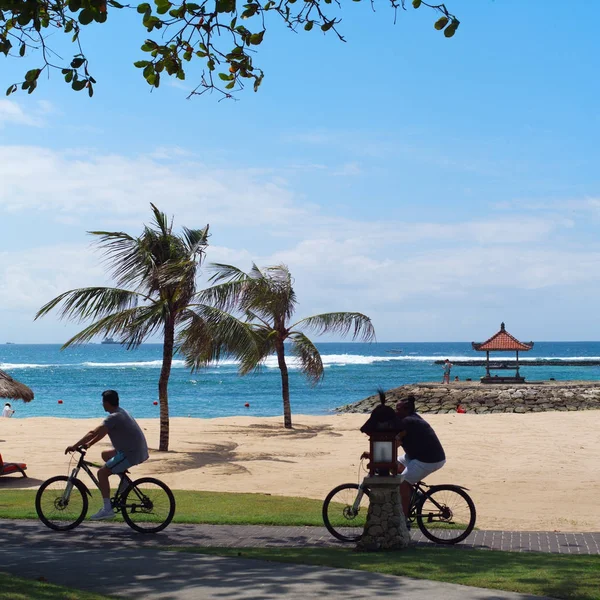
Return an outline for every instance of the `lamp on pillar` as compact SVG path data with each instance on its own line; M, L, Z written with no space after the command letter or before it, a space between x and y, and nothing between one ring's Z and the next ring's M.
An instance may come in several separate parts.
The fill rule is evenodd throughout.
M399 420L394 410L385 404L386 399L383 391L379 391L379 395L381 404L374 409L366 423L361 427L360 431L368 435L370 444L368 469L370 476L397 475L398 471L397 455L399 443L398 434L401 430Z
M395 476L398 472L398 464L397 460L398 444L397 434L393 432L374 432L369 434L370 450L370 461L367 466L370 475L390 475Z

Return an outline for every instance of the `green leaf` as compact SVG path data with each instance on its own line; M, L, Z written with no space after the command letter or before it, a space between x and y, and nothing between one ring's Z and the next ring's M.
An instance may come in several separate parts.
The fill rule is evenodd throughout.
M71 85L72 89L76 91L80 91L84 89L86 87L86 83L88 83L84 80L74 80Z
M7 97L8 96L13 93L17 90L17 86L15 84L11 84L13 85L9 86L6 92Z
M94 19L94 14L91 10L86 8L81 11L78 18L79 22L83 25L87 25L91 23Z
M69 83L72 81L74 75L73 71L68 71L65 75L65 80L68 84Z
M325 32L332 28L335 23L333 20L327 22L322 25L321 24L321 29L324 33Z
M150 61L142 60L134 62L134 66L138 68L143 68L150 64Z
M79 11L81 7L82 3L81 0L69 0L68 5L70 11L74 13Z
M64 27L65 34L66 33L68 33L72 31L74 26L72 21L67 21Z
M88 86L88 91L89 97L92 97L94 92L93 89L93 85L92 87L91 82Z
M442 30L448 24L449 20L448 18L444 16L439 19L435 22L434 26L436 30Z
M444 33L445 37L449 38L453 37L460 23L458 20L452 20L452 21L448 27L444 30Z
M253 45L258 45L262 43L264 36L265 31L263 29L263 31L251 35L249 39L249 43Z
M422 0L413 0L412 3L413 7L416 9L420 7L422 2Z
M80 67L84 64L85 60L84 58L78 57L80 58L75 58L71 61L71 65L70 66L74 69L76 69Z
M157 43L149 39L145 41L145 43L141 46L141 50L145 52L149 52L154 50L158 47Z
M200 9L200 5L193 3L187 3L186 6L188 12L192 12L196 11Z
M176 77L181 80L185 80L185 73L181 68L177 73Z
M235 85L235 81L232 81L226 85L225 88L228 89L233 89Z
M307 32L308 31L312 30L314 23L314 21L309 21L305 24L304 28Z
M19 54L22 58L25 54L26 49L26 45L27 44L23 43L20 48L19 53Z
M218 13L234 12L236 8L236 0L216 0L216 9Z
M38 78L41 71L40 69L33 69L26 72L25 77L25 81L29 83L33 82Z
M143 3L138 5L137 10L138 13L142 14L151 9L150 4L146 3Z
M219 73L218 75L221 80L226 81L230 81L235 78L234 77L233 74L231 74Z

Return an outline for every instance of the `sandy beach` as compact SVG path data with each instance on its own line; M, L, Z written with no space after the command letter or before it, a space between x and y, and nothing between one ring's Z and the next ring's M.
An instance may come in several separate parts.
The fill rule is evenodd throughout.
M473 415L468 414L426 415L445 447L448 461L445 468L428 479L429 483L458 483L470 489L478 511L478 526L482 528L524 530L600 531L600 512L597 501L600 496L600 411ZM340 483L357 481L361 452L368 448L367 438L358 431L367 415L348 414L321 416L294 415L294 430L283 430L281 417L265 418L239 417L212 419L175 418L171 422L171 450L167 453L158 452L158 419L140 419L152 450L150 460L134 469L134 474L159 476L174 489L264 493L322 499L331 488ZM30 479L0 477L0 491L9 487L36 487L49 476L68 473L69 458L63 454L64 448L100 423L99 419L30 418L26 419L0 419L0 452L6 461L27 461ZM90 460L100 460L100 450L110 447L108 439L89 450Z

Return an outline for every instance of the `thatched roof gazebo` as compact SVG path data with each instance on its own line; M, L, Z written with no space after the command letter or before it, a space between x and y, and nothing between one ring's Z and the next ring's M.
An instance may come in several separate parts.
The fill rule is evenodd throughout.
M5 372L0 369L0 398L14 399L17 400L19 399L28 402L32 401L34 397L34 392L27 386L17 381Z
M486 375L480 379L482 383L525 383L525 378L520 376L519 369L519 351L527 351L533 349L534 342L525 343L521 342L506 331L504 322L502 322L500 330L486 341L481 343L472 342L472 346L475 351L486 351ZM489 351L512 352L516 352L516 363L515 367L502 363L496 366L490 364ZM514 376L510 376L504 375L500 376L496 375L492 377L490 374L490 369L511 369L516 367L516 372Z

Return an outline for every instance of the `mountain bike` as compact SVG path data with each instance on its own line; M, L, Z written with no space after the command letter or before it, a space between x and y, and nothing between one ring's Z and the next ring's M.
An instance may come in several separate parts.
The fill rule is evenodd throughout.
M83 481L78 478L80 470L85 471L99 490L99 481L90 469L103 466L85 460L86 447L78 447L75 451L80 453L77 463L69 476L55 476L45 481L38 490L35 500L36 511L41 521L48 527L57 531L67 531L75 528L84 520L88 509L91 493ZM173 518L176 506L174 495L167 485L155 478L145 476L132 482L127 471L120 474L120 483L115 494L111 499L111 505L115 513L121 513L126 523L136 531L144 533L156 533L167 527Z
M425 537L438 544L455 544L465 539L473 531L476 521L476 511L474 503L467 493L467 488L458 485L446 484L429 486L423 481L419 481L413 488L406 525L416 523ZM347 483L338 486L329 492L323 504L322 513L325 526L334 537L345 542L357 542L362 536L369 504L370 491L364 480L359 484Z

